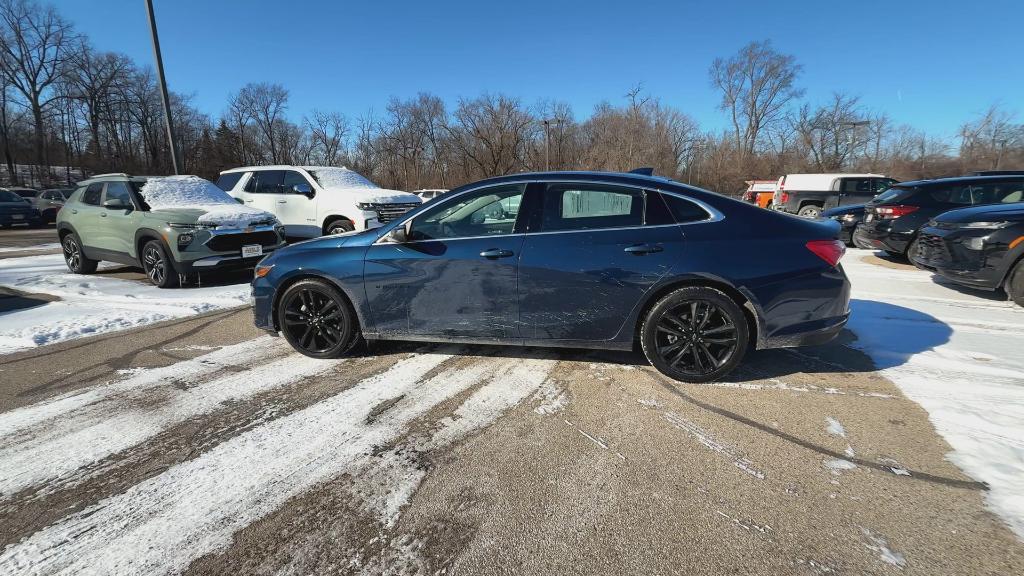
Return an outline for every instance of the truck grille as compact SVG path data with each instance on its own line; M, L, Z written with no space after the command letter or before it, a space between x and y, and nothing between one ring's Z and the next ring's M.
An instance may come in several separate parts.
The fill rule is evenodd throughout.
M404 204L392 204L378 205L374 208L378 215L379 222L384 223L390 222L414 208L418 207L420 203L406 203Z
M210 249L216 251L235 251L240 250L243 245L261 244L264 248L276 246L279 241L278 235L272 231L262 231L260 232L216 235L206 242L206 246Z

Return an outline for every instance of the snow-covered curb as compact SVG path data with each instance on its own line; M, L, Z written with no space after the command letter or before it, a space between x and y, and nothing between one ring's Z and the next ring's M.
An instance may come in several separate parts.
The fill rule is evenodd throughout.
M80 337L136 327L164 320L189 316L204 312L248 304L249 284L166 290L141 282L96 275L74 275L67 271L62 254L0 259L0 285L26 292L58 296L62 300L4 314L0 323L0 354L10 353Z
M890 269L864 261L873 252L852 249L842 261L853 285L849 328L858 336L853 345L870 355L886 377L898 385L904 393L927 411L935 428L954 450L947 457L971 477L990 485L986 500L990 508L1005 520L1019 538L1024 539L1024 358L1024 310L1009 302L986 298L984 293L963 292L935 281L931 274L922 271Z

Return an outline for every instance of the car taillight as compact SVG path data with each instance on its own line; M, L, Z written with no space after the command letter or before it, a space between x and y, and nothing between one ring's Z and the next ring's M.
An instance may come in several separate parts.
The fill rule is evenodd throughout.
M784 204L789 202L789 196L788 192L785 192L780 190L780 202Z
M900 205L895 206L883 206L874 208L875 213L879 219L894 219L911 213L919 209L919 206Z
M814 240L806 243L806 248L819 257L831 266L835 267L845 253L846 247L844 243L839 240Z

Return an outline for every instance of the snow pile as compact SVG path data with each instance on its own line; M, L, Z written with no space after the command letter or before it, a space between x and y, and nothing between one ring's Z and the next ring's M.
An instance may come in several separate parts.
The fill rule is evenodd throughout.
M333 191L343 191L352 196L355 202L362 203L421 203L423 199L413 194L395 190L382 189L358 173L343 167L339 168L330 168L308 168L309 172L314 175L323 188Z
M267 212L242 205L225 192L207 180L193 175L160 177L148 179L139 193L152 210L189 208L204 210L206 213L198 217L197 222L229 227L242 227L250 225L254 221L273 220L274 216Z
M101 275L76 275L68 272L62 254L0 259L0 285L26 292L59 296L62 300L3 314L0 324L0 354L8 353L80 337L125 329L214 310L248 304L249 284L173 290L160 289L145 282L120 279ZM119 266L101 263L101 270Z
M353 189L357 188L374 189L378 189L378 186L357 172L343 167L326 167L324 168L307 168L308 171L313 174L322 187L326 189Z
M953 449L948 458L974 479L988 484L987 505L1007 522L1019 537L1024 537L1024 415L1024 309L988 293L957 289L923 271L890 269L865 261L873 252L863 250L849 250L842 263L853 285L849 327L857 336L854 346L869 354L885 375L928 412L931 422Z

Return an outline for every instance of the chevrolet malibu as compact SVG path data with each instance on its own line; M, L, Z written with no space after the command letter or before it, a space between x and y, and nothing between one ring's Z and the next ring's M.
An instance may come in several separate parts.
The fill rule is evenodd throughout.
M750 349L818 344L832 339L847 323L850 285L839 262L844 252L835 221L811 221L771 211L666 179L638 173L556 172L497 177L460 187L378 229L321 238L278 250L257 265L253 286L255 325L285 338L299 352L318 359L347 355L366 339L428 341L629 350L639 348L659 371L681 381L702 382L720 378L735 368ZM767 248L751 258L750 245Z

